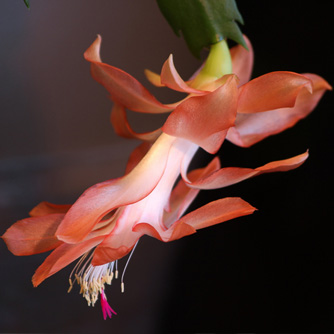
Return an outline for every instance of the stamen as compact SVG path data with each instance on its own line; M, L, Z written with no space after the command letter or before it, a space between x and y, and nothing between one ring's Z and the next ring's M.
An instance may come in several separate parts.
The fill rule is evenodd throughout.
M128 258L121 277L121 292L124 293L124 277L127 267L132 256L137 245L139 240L138 240L134 246Z
M89 256L89 252L86 252L78 262L72 271L69 278L69 282L70 286L68 292L72 290L74 284L71 277L74 274L77 284L80 285L80 293L86 300L89 306L94 306L98 298L98 295L103 292L106 284L111 285L114 274L113 272L115 263L114 261L103 265L98 266L94 266L90 264L93 254L92 252Z
M115 275L115 279L118 279L118 260L116 260L116 266Z
M69 293L72 289L73 288L73 284L71 278L69 278L69 284L70 284L69 288L67 292Z
M94 251L89 251L83 255L74 267L69 277L69 285L68 294L72 289L74 284L77 283L80 287L80 293L86 300L89 306L94 306L100 293L101 299L101 305L105 320L107 316L111 317L111 313L116 314L109 305L106 300L106 296L104 292L105 288L105 284L111 285L113 278L118 278L119 271L118 270L118 259L109 263L98 266L94 266L90 263L93 257ZM130 254L125 265L121 278L121 292L124 293L124 276L130 260L139 241L137 241ZM72 281L72 277L74 274L75 280Z
M70 275L70 280L72 276L74 271L78 268L87 256L89 253L90 252L88 252L84 254L76 264L73 269Z

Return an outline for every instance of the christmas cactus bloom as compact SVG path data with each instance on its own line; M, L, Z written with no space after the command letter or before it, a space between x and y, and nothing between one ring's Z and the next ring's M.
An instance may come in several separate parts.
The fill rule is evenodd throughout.
M181 217L200 190L227 186L262 173L288 170L298 167L307 159L307 153L290 159L273 162L255 169L241 168L220 168L219 159L215 158L207 167L191 171L186 175L187 168L198 146L190 141L184 139L162 134L151 147L146 142L134 150L129 160L125 176L97 184L85 191L81 197L72 205L56 205L43 202L30 212L30 217L19 221L9 228L2 237L13 255L30 255L53 250L33 276L33 283L35 287L44 280L80 257L70 276L70 291L73 285L72 274L80 287L80 292L90 305L94 305L100 294L103 313L105 318L113 312L106 300L105 284L111 284L113 278L118 276L117 261L132 250L141 236L145 234L166 242L175 240L194 233L199 229L252 213L256 209L240 198L225 198L214 201ZM176 181L180 173L183 177L178 183ZM122 291L124 286L122 278Z
M141 236L146 235L168 242L193 234L200 229L232 219L253 213L255 208L240 198L225 198L214 201L183 215L201 189L214 189L224 187L264 173L291 170L301 165L308 157L307 152L288 159L272 162L254 169L233 167L221 168L219 159L215 157L207 167L188 171L189 165L199 147L214 155L226 138L239 146L248 146L272 134L279 132L292 125L299 119L305 116L314 108L324 91L330 88L326 81L315 75L302 75L290 72L272 72L249 82L253 56L249 42L249 52L237 46L231 50L231 57L225 41L214 45L205 64L190 81L183 81L176 71L171 57L165 62L160 76L151 72L146 73L155 85L165 86L188 94L184 100L173 104L162 104L132 76L117 68L101 62L99 53L101 41L99 36L85 54L85 58L90 62L93 77L107 89L114 103L111 119L116 132L121 136L138 138L144 141L130 156L124 176L96 184L85 191L72 206L42 203L30 212L30 217L17 222L2 236L10 251L16 255L30 255L53 250L33 276L34 287L74 261L79 259L70 276L70 290L73 285L72 279L73 275L89 305L94 305L100 295L104 318L115 313L106 301L105 286L118 276L117 261L133 250ZM138 134L133 131L126 119L126 109L146 113L158 113L171 112L161 129L146 133Z
M218 117L220 111L216 108L218 115L208 109L204 112L199 113L195 112L193 107L205 99L218 104L219 91L232 72L238 79L238 86L237 93L233 92L237 105L237 114L234 125L229 128L227 135L228 140L239 146L248 147L271 135L276 134L292 126L305 117L313 110L326 90L330 90L331 86L322 78L315 74L301 74L285 71L270 72L250 81L253 64L253 49L249 40L245 37L249 52L239 45L232 48L229 53L225 40L212 46L210 53L203 67L192 76L191 80L184 81L175 69L172 55L166 60L159 75L148 70L144 71L150 82L159 87L163 86L189 94L185 99L173 104L162 104L141 84L132 76L117 68L101 62L100 53L101 39L99 35L96 40L86 52L85 57L91 64L91 70L93 77L107 89L114 104L111 116L111 120L116 131L121 136L131 138L138 138L142 140L154 140L162 131L166 133L195 141L210 153L214 153L220 146L226 133L219 130L221 126L216 122L222 122L222 117ZM137 134L131 128L126 118L125 109L143 113L163 113L172 111L162 128L149 133ZM200 135L211 143L199 142L199 138L191 138L188 129L204 121L207 123L206 131Z

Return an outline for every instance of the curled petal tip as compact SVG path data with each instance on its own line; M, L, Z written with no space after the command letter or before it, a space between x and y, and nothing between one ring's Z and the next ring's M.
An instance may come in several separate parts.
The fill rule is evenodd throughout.
M100 53L101 44L102 40L101 35L98 34L96 38L89 48L84 52L84 58L88 61L97 62L101 62Z
M161 84L170 88L174 90L186 93L191 93L200 94L200 95L204 93L203 91L195 89L191 87L181 78L174 65L173 59L173 55L171 53L168 58L163 65L163 66L161 70Z
M313 89L314 89L313 85L312 80L306 77L305 76L306 81L305 79L305 84L301 87L303 87L311 94L313 93Z
M148 81L155 86L159 87L163 87L165 86L161 83L161 79L160 75L148 69L146 69L145 68L144 73Z
M44 279L39 279L41 278L36 277L36 273L35 273L32 278L32 284L34 288L38 287L42 282Z
M333 90L333 88L327 81L323 79L320 84L322 89L328 90L331 91Z

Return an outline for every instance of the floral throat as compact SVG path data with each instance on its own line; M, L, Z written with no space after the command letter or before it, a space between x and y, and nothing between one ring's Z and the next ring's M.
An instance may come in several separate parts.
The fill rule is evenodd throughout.
M160 75L146 70L147 77L155 86L164 86L187 94L186 98L173 104L162 104L133 77L120 69L103 63L100 58L101 37L99 36L85 53L85 58L90 63L92 76L107 89L114 104L111 115L111 122L117 134L127 138L137 138L143 142L130 156L124 176L96 184L85 191L73 205L58 205L42 202L30 212L30 217L19 221L10 227L2 237L13 254L22 256L52 251L35 273L32 280L35 286L76 260L78 260L70 276L70 291L76 281L80 287L80 292L91 306L100 298L104 319L116 314L107 301L106 286L118 277L118 260L132 252L141 236L148 235L164 242L172 241L194 233L199 229L253 213L255 208L240 198L230 197L214 201L184 215L189 206L201 189L215 189L225 187L264 173L291 170L301 165L308 157L307 152L282 160L270 162L257 168L220 167L219 159L215 157L206 167L189 171L188 167L197 150L201 148L212 154L217 152L226 138L237 146L248 147L271 135L278 133L292 126L312 111L326 90L332 89L325 80L314 74L300 74L282 71L269 73L249 81L253 63L253 53L251 43L246 39L249 51L239 45L229 50L225 40L213 45L204 66L188 81L184 81L175 69L172 56L165 61ZM152 132L136 133L126 119L126 109L142 113L170 113L162 127ZM123 272L120 285L124 292Z

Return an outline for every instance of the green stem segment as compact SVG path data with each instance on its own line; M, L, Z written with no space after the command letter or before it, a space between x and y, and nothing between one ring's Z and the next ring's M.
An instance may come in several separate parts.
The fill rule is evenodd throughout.
M191 52L199 59L200 55L202 49L219 42L224 39L231 39L247 48L245 41L239 28L237 22L243 24L243 19L239 12L236 4L236 0L157 0L160 10L174 31L179 36L183 36Z

